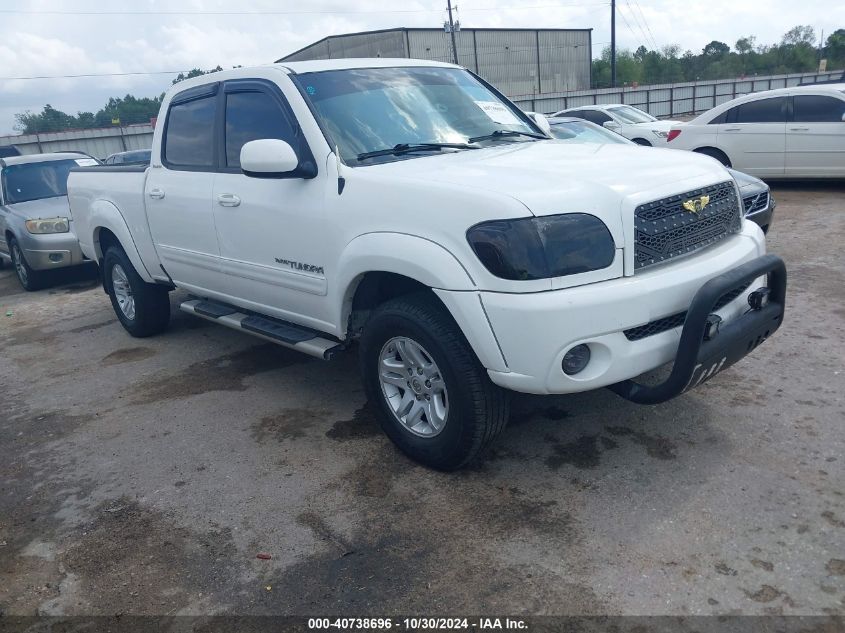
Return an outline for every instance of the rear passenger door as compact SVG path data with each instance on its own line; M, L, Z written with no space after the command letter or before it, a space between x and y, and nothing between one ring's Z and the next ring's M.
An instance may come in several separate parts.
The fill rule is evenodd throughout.
M792 117L787 126L786 141L786 175L798 177L845 177L845 99L827 95L795 94L793 98Z
M727 111L725 123L718 126L718 144L728 155L733 168L760 177L783 176L785 161L785 138L787 107L787 97L772 97L758 99L741 104Z
M219 253L211 199L216 166L215 122L217 117L219 82L189 89L175 95L170 104L164 126L160 156L154 159L146 180L144 198L152 237L162 264L167 272L178 285L199 293L214 292L220 290Z
M225 81L222 104L224 121L219 160L221 165L213 186L213 205L221 256L220 265L231 294L238 302L253 310L305 325L313 325L305 315L317 314L327 292L325 262L319 259L326 228L324 217L325 174L309 179L298 177L262 178L245 176L240 167L240 150L246 142L262 139L281 139L291 145L302 163L314 159L285 96L276 83L258 79Z

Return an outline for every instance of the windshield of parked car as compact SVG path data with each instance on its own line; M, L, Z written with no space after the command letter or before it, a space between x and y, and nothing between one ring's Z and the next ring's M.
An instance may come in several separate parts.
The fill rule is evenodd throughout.
M625 138L618 134L601 127L585 122L573 122L550 122L552 135L556 138L562 140L575 143L614 144L630 144Z
M616 117L626 123L630 123L634 124L652 122L658 120L645 112L630 106L617 106L619 107L608 108L608 111Z
M2 181L6 204L12 204L53 197L67 196L67 182L69 171L74 167L79 166L79 161L72 159L8 165L2 171Z
M521 142L533 142L537 139L522 134L536 135L540 133L513 104L499 97L467 71L455 68L423 67L395 67L338 70L308 73L292 76L312 108L331 146L339 148L342 161L356 166L360 155L405 144L468 143L470 138L486 137L498 131L516 132L521 134L500 134L477 141L481 145ZM381 156L378 161L369 160L362 164L383 161L409 159L430 154L415 152Z

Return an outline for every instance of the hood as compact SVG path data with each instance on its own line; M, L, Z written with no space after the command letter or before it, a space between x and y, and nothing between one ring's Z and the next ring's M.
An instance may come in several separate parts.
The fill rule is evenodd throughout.
M717 161L694 153L643 147L631 144L574 144L556 140L546 140L537 142L514 143L495 147L429 156L383 164L369 168L382 171L386 177L411 178L431 183L440 183L477 188L515 198L536 215L572 212L590 212L606 217L608 209L620 210L623 198L639 198L652 192L654 199L673 193L728 180L730 176Z
M743 194L768 190L770 188L763 181L755 177L733 169L729 168L727 170L734 178Z
M5 205L15 213L27 219L38 219L56 217L63 217L72 218L67 196L60 196Z

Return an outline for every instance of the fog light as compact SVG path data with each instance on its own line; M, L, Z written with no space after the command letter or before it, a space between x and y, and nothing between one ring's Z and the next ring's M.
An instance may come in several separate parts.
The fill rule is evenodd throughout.
M52 253L48 256L50 261L54 263L58 263L62 261L64 259L64 255L60 253Z
M563 357L562 366L563 371L568 375L573 375L582 371L588 364L591 356L590 349L586 344L579 344L568 351Z

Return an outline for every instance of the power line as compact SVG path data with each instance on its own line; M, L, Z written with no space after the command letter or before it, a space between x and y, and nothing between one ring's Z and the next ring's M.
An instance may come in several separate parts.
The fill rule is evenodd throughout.
M32 76L26 77L0 77L0 80L5 81L28 80L57 79L87 78L108 77L132 76L147 75L156 75L177 74L190 71L186 70L177 70L175 71L155 71L135 72L113 73L93 73L69 75Z
M638 1L639 0L634 0L635 4L641 15L652 42L656 50L659 47L654 37L649 25L646 17Z
M628 9L639 31L642 35L647 45L649 46L653 45L649 41L645 30L641 24L639 19L632 6L629 0L625 0Z
M368 10L326 10L258 11L109 11L37 10L1 9L0 14L86 16L119 16L166 15L177 16L181 15L194 16L259 16L282 15L310 15L404 13L439 13L443 9L390 9ZM566 7L607 6L609 2L575 3L544 5L504 7L493 7L463 8L462 12L500 11L552 9Z

